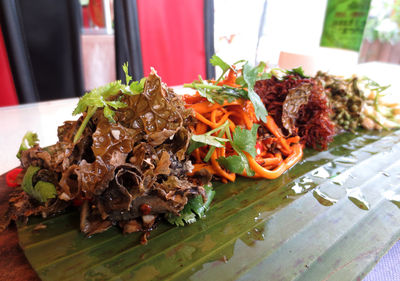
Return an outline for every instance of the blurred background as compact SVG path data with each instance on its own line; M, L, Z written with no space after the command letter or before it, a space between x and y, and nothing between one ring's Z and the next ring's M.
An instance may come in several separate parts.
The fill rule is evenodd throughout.
M214 52L230 64L242 58L254 64L264 60L270 66L291 68L302 65L309 75L321 69L336 74L348 75L357 64L376 61L400 65L400 0L254 0L250 1L236 0L227 1L219 0L58 0L0 0L0 83L3 89L0 95L0 106L4 106L80 96L87 91L116 79L124 79L121 66L127 61L136 81L148 73L153 66L170 87L194 80L200 75L204 78L213 78L216 72L207 62Z

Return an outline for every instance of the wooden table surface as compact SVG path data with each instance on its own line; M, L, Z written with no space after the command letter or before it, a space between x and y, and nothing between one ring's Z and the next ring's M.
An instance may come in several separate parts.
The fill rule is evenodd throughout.
M14 223L7 229L0 233L0 280L4 280L11 281L9 280L24 281L28 280L31 281L36 281L40 279L30 265L18 243L17 229ZM7 209L8 205L8 196L12 189L6 185L5 179L5 175L0 175L0 215L2 216Z

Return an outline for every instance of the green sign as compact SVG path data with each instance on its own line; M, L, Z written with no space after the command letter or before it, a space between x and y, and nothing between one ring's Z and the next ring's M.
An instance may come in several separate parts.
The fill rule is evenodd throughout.
M371 0L328 0L323 31L320 44L321 46L348 49L356 51L359 51L362 42L363 34L367 18Z

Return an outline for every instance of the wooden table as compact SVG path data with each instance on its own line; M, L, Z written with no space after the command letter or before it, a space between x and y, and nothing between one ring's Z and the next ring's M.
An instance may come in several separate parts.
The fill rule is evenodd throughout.
M0 215L3 215L7 208L8 204L8 195L12 188L8 187L5 182L5 173L19 165L19 161L15 156L22 138L26 131L31 130L38 133L40 139L43 146L49 145L57 141L57 127L65 121L74 119L71 114L78 100L78 98L70 99L15 106L0 108L0 127L2 131L0 135L0 142L2 145L2 152L0 156L0 174L4 174L0 178ZM32 268L18 244L18 239L17 230L14 222L10 227L3 232L0 232L0 280L27 280L34 281L40 279Z
M26 280L35 281L40 279L32 268L18 244L18 237L15 224L13 224L3 232L0 232L0 280ZM6 187L5 178L3 174L0 178L0 185L2 188L0 191L0 215L2 215L8 206L8 195L12 188Z

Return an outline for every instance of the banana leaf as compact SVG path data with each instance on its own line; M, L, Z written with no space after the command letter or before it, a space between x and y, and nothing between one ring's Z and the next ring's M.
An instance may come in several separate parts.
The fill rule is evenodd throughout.
M150 235L148 245L140 245L140 233L124 235L116 227L88 238L79 232L79 213L71 212L45 219L34 218L26 225L18 224L18 232L20 245L29 261L42 280L269 280L361 280L400 237L400 131L366 132L361 130L355 134L347 133L337 136L327 151L322 152L306 149L304 160L276 180L254 180L240 177L236 182L227 184L214 183L216 195L206 218L186 227L175 227L162 222ZM47 225L46 229L34 230L38 224Z

